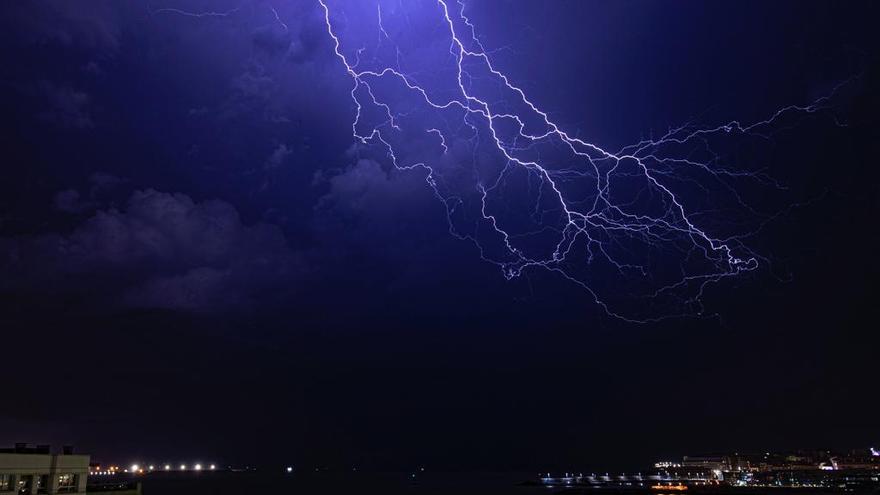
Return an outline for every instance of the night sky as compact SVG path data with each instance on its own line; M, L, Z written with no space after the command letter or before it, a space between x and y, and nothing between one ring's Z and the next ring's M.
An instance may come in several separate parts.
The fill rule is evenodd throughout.
M759 137L717 136L718 166L737 165L773 181L730 181L762 215L748 215L726 195L681 181L680 197L703 212L693 221L723 237L734 226L750 233L742 242L761 256L759 268L706 286L700 307L686 298L645 297L671 270L667 253L639 247L652 264L644 277L602 269L577 273L626 315L690 314L638 324L609 315L586 289L556 272L533 267L510 279L461 233L480 209L466 198L451 216L420 170L398 171L375 146L355 144L352 80L333 48L319 0L4 2L0 8L0 92L3 177L0 184L0 441L69 444L106 460L184 460L379 469L462 469L639 468L660 458L693 453L823 447L854 448L880 444L875 280L880 276L878 141L878 5L874 2L468 1L464 11L494 63L565 131L614 151L679 126L761 121L788 105L807 105L830 94L817 111L785 114ZM436 3L383 1L389 35L402 49L402 65L423 75L436 94L443 94L442 28ZM349 56L378 38L374 3L348 0L328 3ZM526 193L512 186L490 204L502 222L532 221L517 208ZM437 142L403 139L404 157L441 156ZM479 184L449 174L450 190L475 193ZM497 239L475 229L488 257L496 255ZM437 166L462 167L461 144L454 151ZM364 50L365 65L388 54Z

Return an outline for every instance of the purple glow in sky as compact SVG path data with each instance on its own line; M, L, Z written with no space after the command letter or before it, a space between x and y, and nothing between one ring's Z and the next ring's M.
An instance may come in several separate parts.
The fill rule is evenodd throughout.
M830 97L822 97L808 104L783 106L764 120L746 124L736 121L705 127L688 123L614 151L572 134L554 120L493 62L492 53L486 50L463 2L428 0L421 2L338 2L319 0L335 54L352 80L351 96L354 109L352 133L358 143L398 170L420 171L446 210L452 235L474 243L483 259L497 265L508 280L534 269L552 270L585 290L608 315L638 323L682 315L704 315L701 297L709 284L755 270L770 259L749 247L749 238L780 211L762 211L745 198L741 190L778 192L785 188L754 163L730 160L715 148L767 139L795 115L810 114L827 108Z

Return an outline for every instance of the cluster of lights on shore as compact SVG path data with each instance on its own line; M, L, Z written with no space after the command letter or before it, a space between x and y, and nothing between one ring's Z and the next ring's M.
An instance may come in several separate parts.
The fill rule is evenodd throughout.
M188 471L215 471L218 467L214 464L204 465L200 463L196 463L190 466L186 464L175 465L169 464L165 464L161 466L149 465L144 467L138 464L133 464L128 468L121 468L118 466L113 466L103 469L99 466L90 470L90 475L112 476L120 473L137 474L143 474L155 472Z

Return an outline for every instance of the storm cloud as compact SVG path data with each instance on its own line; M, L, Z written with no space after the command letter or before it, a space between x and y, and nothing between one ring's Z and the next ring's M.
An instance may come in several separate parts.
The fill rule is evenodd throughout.
M105 295L103 299L110 308L131 307L202 311L244 308L280 288L289 289L303 270L302 259L288 245L283 234L277 227L266 223L244 224L234 206L219 200L196 201L184 194L174 194L148 189L133 192L124 209L99 210L68 233L47 233L42 235L0 239L0 289L5 291L22 290L43 293L47 296L99 291Z

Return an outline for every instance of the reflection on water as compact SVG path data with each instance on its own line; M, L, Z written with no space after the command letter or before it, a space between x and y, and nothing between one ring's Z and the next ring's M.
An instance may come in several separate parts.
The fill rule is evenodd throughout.
M325 495L373 495L588 495L683 495L684 491L651 490L647 487L604 489L585 487L549 487L538 484L534 473L369 473L363 472L341 473L290 473L281 472L226 472L208 473L156 473L141 477L144 495L248 495L253 494L276 495L282 494ZM697 491L696 495L802 495L821 495L834 492L819 489L753 488L708 487Z

